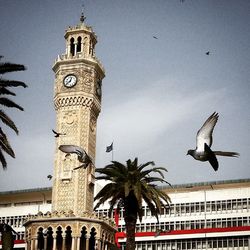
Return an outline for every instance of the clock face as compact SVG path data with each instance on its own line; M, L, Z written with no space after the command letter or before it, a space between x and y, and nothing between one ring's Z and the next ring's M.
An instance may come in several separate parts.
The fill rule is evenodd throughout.
M77 79L75 75L71 74L69 75L67 75L64 79L63 83L65 84L63 85L69 88L75 86L77 82Z

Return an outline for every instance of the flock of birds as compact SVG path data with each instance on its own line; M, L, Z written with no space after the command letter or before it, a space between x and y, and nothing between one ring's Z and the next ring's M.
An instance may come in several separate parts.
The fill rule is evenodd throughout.
M206 55L210 55L210 51L206 51L205 55L206 53ZM153 38L157 40L158 40L158 37L154 35Z
M210 115L203 125L199 130L197 133L196 138L196 149L191 150L193 149L188 150L187 155L191 155L195 160L202 161L208 161L211 165L216 172L219 168L219 164L217 159L216 156L237 157L239 156L239 153L235 152L216 151L212 151L211 148L213 140L212 138L212 134L219 117L218 113L214 112L211 116ZM211 53L210 51L206 51L205 53L208 57ZM154 39L158 39L158 37L154 35L153 37ZM182 3L185 0L181 0Z
M215 112L211 115L210 115L202 126L198 131L196 137L196 149L188 149L187 155L191 155L194 159L203 162L208 161L216 172L219 168L219 164L216 156L237 157L239 156L239 153L235 152L217 151L213 151L211 148L213 140L212 134L215 126L218 120L219 116L217 112ZM67 155L76 154L80 165L74 168L73 171L83 167L85 170L91 163L93 166L93 161L83 148L75 145L60 145L58 149ZM53 133L56 138L66 135L65 133L59 133L52 129ZM50 174L46 177L50 180L53 178Z
M219 115L215 111L205 122L198 132L196 138L196 150L188 150L187 155L191 155L195 160L204 161L208 161L216 172L219 166L216 155L232 157L236 157L240 155L236 152L211 151L212 139L212 135L215 124L216 125ZM74 168L73 171L83 167L85 169L91 164L93 164L93 162L84 149L78 146L74 145L60 145L58 149L67 155L65 156L72 154L76 154L78 159L81 164L80 166ZM52 129L55 138L66 135L65 133L58 132ZM48 175L47 177L50 181L52 179L52 175ZM210 56L210 51L206 51L205 55ZM157 36L153 35L154 40L159 38ZM180 2L184 3L184 0L180 0Z
M78 170L76 169L82 168L86 169L89 165L93 165L93 161L89 155L88 155L84 149L78 146L74 145L61 145L57 148L61 151L66 154L65 157L66 157L71 154L76 154L78 160L81 164L73 169L74 170ZM66 133L62 133L58 132L53 129L52 130L53 133L55 138L66 135ZM51 180L53 176L49 174L47 177L50 181Z

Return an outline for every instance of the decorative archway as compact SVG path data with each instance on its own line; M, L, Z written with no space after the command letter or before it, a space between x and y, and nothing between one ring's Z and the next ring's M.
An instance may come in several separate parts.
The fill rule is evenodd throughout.
M93 227L91 230L90 234L89 243L89 250L95 250L96 240L95 235L96 237L97 232L96 234L96 229Z
M83 227L82 227L80 239L80 250L86 250L86 245L87 231L85 226Z
M37 235L37 246L38 250L43 250L44 248L44 236L43 229L41 226L38 230Z
M63 246L63 238L62 234L63 232L61 226L59 226L57 227L56 236L56 249L58 250L62 250Z

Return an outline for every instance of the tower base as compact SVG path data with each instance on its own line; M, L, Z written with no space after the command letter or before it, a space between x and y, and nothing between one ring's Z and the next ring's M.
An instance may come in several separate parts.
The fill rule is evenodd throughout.
M114 222L110 218L106 218L101 216L98 217L96 213L92 212L84 212L79 216L74 215L73 211L61 212L53 211L55 212L48 212L44 214L40 212L36 215L29 216L27 221L24 224L26 231L26 243L27 245L26 250L97 250L104 250L115 249L115 234L116 230Z

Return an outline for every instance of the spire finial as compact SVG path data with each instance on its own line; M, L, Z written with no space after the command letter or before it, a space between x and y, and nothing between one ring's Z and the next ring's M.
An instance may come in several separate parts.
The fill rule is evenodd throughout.
M84 4L82 2L82 10L80 20L81 23L83 23L86 18L84 15L84 10L83 12L84 8Z

